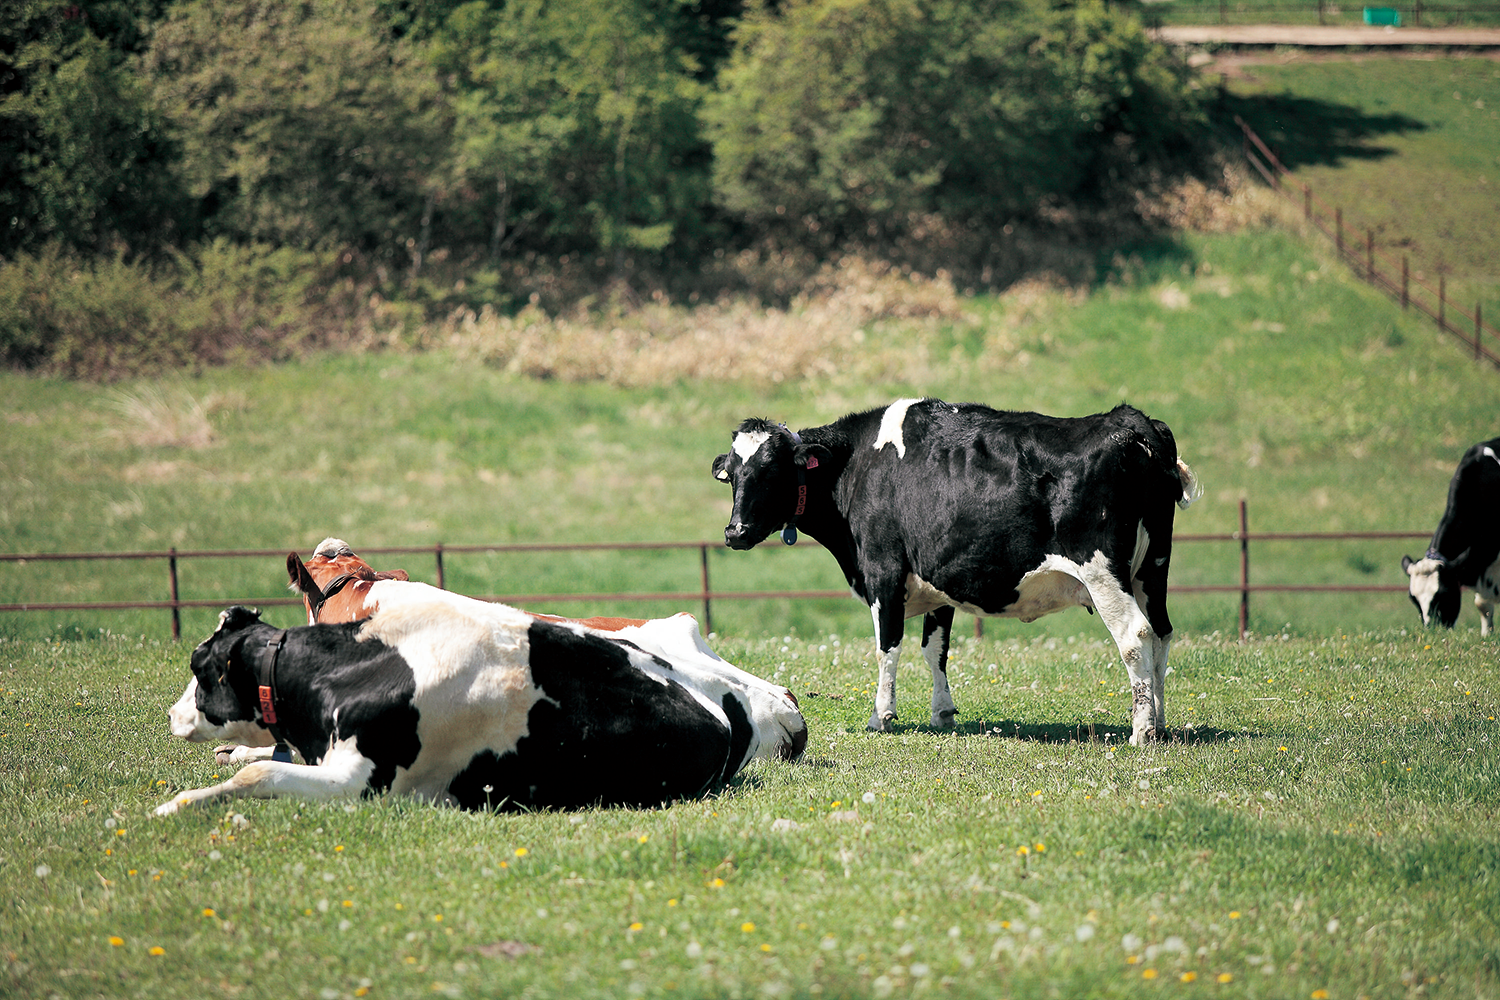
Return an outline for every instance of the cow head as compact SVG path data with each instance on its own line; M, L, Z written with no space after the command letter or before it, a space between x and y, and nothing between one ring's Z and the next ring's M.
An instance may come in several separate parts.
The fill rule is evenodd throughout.
M783 425L775 425L763 419L753 418L744 421L732 436L731 451L716 457L712 466L714 477L733 486L733 505L730 522L725 529L726 544L733 549L749 549L792 520L797 512L799 475L829 459L830 453L824 446L803 442Z
M256 721L256 685L254 664L245 660L245 642L252 627L263 624L257 611L240 606L234 606L222 612L215 632L196 647L191 656L190 664L194 675L182 697L169 711L171 733L192 742L214 740L229 741L252 746L266 746L275 742L269 731Z
M1409 594L1420 615L1423 625L1428 627L1438 624L1451 629L1456 623L1460 608L1461 591L1460 576L1461 565L1469 555L1469 550L1452 559L1448 559L1430 549L1424 558L1415 560L1403 555L1402 568L1409 578Z
M319 543L312 557L305 563L294 553L288 553L287 560L289 589L303 597L309 624L332 621L352 621L369 617L374 609L365 605L365 594L371 583L383 580L408 581L408 574L403 570L377 572L356 554L348 544L340 539L330 537Z

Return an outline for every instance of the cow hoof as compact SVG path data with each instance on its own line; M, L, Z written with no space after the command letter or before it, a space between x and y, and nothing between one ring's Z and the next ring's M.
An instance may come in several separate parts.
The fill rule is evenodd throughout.
M941 729L950 729L955 728L957 712L955 708L954 710L935 712L932 717L931 723L933 727Z
M867 725L867 730L874 732L883 732L890 731L894 722L897 721L897 715L893 712L887 712L883 714L874 716Z

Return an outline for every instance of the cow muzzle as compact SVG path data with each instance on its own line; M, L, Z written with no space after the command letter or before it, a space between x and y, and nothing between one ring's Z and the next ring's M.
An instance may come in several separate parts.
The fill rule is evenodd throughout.
M742 522L734 522L725 527L725 542L730 549L743 550L752 548L759 541Z

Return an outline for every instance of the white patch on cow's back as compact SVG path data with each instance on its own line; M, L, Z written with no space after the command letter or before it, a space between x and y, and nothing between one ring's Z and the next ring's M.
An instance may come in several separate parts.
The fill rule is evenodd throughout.
M413 671L416 690L412 702L419 713L418 734L422 748L410 770L399 769L391 792L437 797L475 755L487 749L500 756L513 751L520 739L528 735L529 712L547 694L535 684L530 668L529 628L535 619L515 608L471 599L419 583L404 581L380 581L371 587L371 598L380 610L359 630L359 640L377 639L393 647Z
M750 432L735 432L732 441L732 451L738 455L743 463L748 463L771 435L766 431L752 431Z
M1500 455L1497 455L1495 451L1487 446L1482 449L1482 454L1494 460L1498 463L1500 463Z
M904 458L905 448L903 430L905 415L910 406L923 400L914 398L904 398L894 402L884 411L873 448L878 451L887 444L893 444L899 458Z

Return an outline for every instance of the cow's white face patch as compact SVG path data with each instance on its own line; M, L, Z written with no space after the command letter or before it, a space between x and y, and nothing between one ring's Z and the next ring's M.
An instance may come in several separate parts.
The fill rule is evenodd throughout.
M765 431L755 431L751 432L737 432L734 436L732 442L732 451L739 456L743 463L749 463L760 448L770 438L770 433Z
M893 403L884 411L873 448L878 451L887 444L893 444L899 458L904 458L905 448L903 430L905 415L910 406L921 401L920 399L906 398Z
M1431 614L1434 601L1440 589L1439 573L1440 565L1436 559L1424 558L1411 564L1407 571L1409 576L1409 593L1417 604L1424 626L1431 625Z

